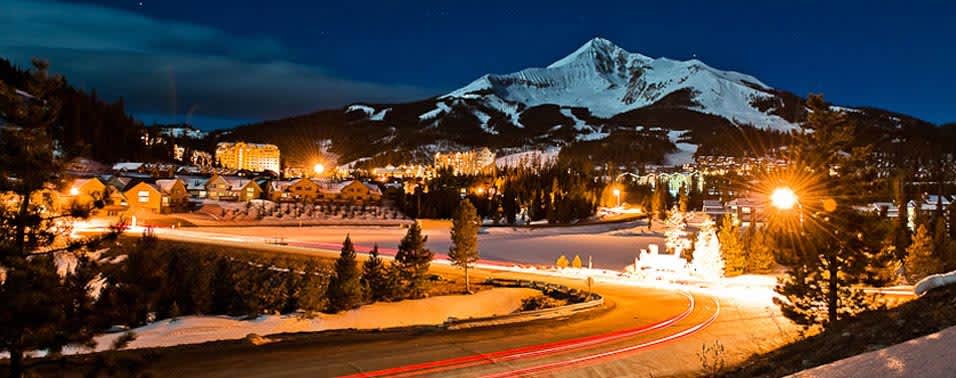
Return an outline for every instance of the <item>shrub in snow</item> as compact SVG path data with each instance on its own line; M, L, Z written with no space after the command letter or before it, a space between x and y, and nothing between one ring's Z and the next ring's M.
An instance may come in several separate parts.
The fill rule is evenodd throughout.
M124 333L112 343L112 350L118 350L126 348L131 342L135 341L136 337L136 333L129 331Z
M573 260L572 259L571 266L574 268L581 268L582 266L582 262L581 258L577 255L576 254Z
M559 268L566 268L569 266L569 262L566 256L562 255L556 260L556 261L555 265Z
M715 223L707 216L702 224L698 233L691 264L694 271L702 278L709 280L716 280L724 276L724 262L721 256L720 249L720 244L715 231Z

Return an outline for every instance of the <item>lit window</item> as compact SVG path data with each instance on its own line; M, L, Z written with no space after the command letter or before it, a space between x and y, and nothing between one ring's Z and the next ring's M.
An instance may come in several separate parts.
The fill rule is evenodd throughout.
M149 191L139 191L137 194L139 204L140 203L148 203L150 195L149 196Z

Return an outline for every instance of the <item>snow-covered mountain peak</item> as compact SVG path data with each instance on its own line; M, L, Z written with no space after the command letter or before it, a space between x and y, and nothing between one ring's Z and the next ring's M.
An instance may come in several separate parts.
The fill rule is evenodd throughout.
M691 110L720 116L736 124L747 124L762 128L789 129L794 126L780 117L759 109L756 105L773 97L773 89L751 76L735 72L716 69L696 59L684 61L662 58L653 58L637 53L631 53L603 38L593 38L572 53L544 68L531 68L508 74L492 74L483 76L470 84L439 98L445 100L457 98L481 100L496 108L496 104L506 104L510 108L519 103L529 107L550 104L566 107L585 107L594 115L605 118L655 104L672 94L683 94L680 106ZM671 100L668 106L678 106ZM498 109L507 114L506 109Z
M547 68L552 69L566 66L579 65L605 65L608 63L616 63L625 64L635 60L644 62L652 60L652 59L643 55L628 52L607 39L597 37L588 41L572 53L565 57L551 64Z

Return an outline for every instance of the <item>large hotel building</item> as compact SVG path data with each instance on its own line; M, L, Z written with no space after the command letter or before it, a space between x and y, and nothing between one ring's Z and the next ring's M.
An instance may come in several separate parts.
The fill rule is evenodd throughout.
M276 173L280 173L280 153L279 149L276 145L239 142L232 143L228 142L222 142L217 144L216 153L216 158L224 168L235 169L243 169L258 172L269 170Z
M438 168L450 168L455 175L475 175L485 173L494 168L495 158L496 155L487 148L482 148L469 151L459 152L436 153L434 159L434 165Z

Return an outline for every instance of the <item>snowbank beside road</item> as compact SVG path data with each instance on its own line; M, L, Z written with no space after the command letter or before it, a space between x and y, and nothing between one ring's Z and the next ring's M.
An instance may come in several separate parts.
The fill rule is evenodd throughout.
M933 289L949 285L956 284L956 271L946 273L930 275L924 278L917 283L914 288L915 294L920 296Z
M882 349L848 358L797 373L791 376L798 378L838 378L861 377L914 377L935 378L952 377L956 366L956 361L952 357L952 352L956 347L956 327L950 327L939 332Z
M521 288L496 288L471 295L444 296L396 302L380 302L337 314L319 314L317 318L308 319L293 315L269 315L250 320L241 320L232 317L218 316L188 316L173 320L163 320L132 330L138 337L128 345L127 349L147 348L200 343L212 341L241 339L252 333L262 336L283 333L312 332L341 329L377 329L424 325L439 325L450 317L461 319L509 314L520 308L522 299L539 294L536 290ZM101 335L95 338L97 344L96 351L107 350L122 333ZM66 350L66 353L73 354L89 352L83 349Z

